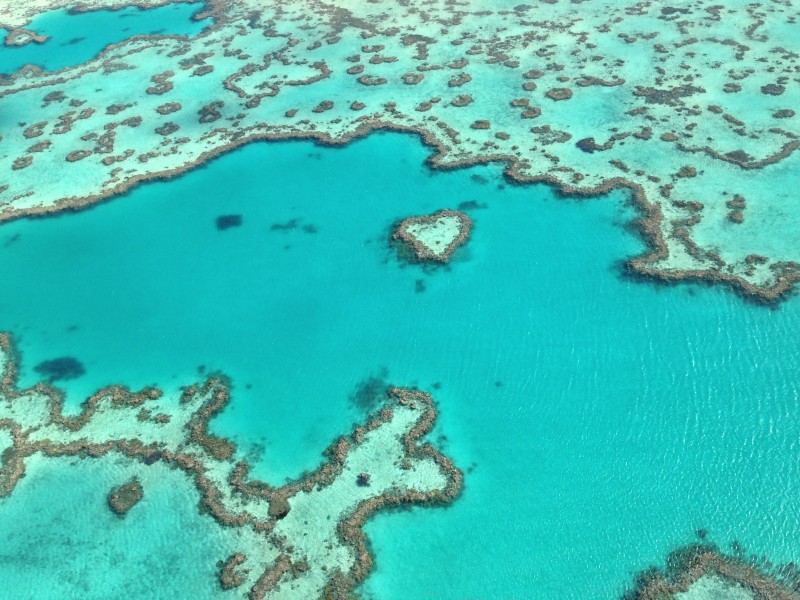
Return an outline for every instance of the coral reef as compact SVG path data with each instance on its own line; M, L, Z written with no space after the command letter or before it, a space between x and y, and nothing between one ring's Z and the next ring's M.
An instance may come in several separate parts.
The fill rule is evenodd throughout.
M141 501L144 495L142 484L135 478L130 481L115 489L109 494L108 503L111 510L116 514L120 516L124 516L132 508Z
M704 541L677 549L667 557L665 568L652 567L638 574L633 588L623 596L623 600L686 600L708 598L729 598L733 600L798 600L800 594L797 590L800 585L800 579L791 579L780 574L772 575L742 556L732 556L724 554L713 544ZM705 538L706 532L701 530L697 533L701 539Z
M277 487L247 477L250 465L238 459L235 445L208 432L209 421L226 407L230 399L228 382L220 376L167 393L150 387L134 393L119 385L101 389L84 402L80 415L64 416L62 393L45 382L23 391L16 388L16 361L10 337L0 333L0 428L11 442L0 455L0 497L11 495L21 479L49 457L78 456L86 459L114 455L147 467L161 463L183 472L196 487L200 510L239 543L251 539L246 548L219 562L219 584L225 589L235 589L248 598L319 598L331 585L348 594L369 572L372 562L361 527L376 510L399 505L441 505L452 501L461 491L462 474L452 463L421 438L431 431L437 412L428 393L390 387L380 408L366 423L328 446L323 465L299 479ZM143 488L134 478L109 494L109 507L121 517L143 498ZM359 476L369 472L368 485L359 485Z
M447 262L458 247L465 243L469 238L472 227L472 221L469 216L462 212L453 210L441 210L429 216L417 216L405 218L395 229L391 239L399 241L412 250L415 261L422 261Z
M650 249L627 264L630 273L669 282L697 279L728 284L747 297L770 303L784 297L800 277L800 256L794 238L800 216L792 201L800 135L790 106L800 91L788 27L800 15L789 3L721 7L706 0L679 10L650 3L600 1L591 3L546 2L505 7L483 0L428 3L422 12L413 1L393 4L295 0L266 4L252 0L210 0L196 17L214 22L195 38L165 35L139 36L107 48L93 61L51 73L31 66L0 80L0 105L16 118L0 127L0 167L10 174L0 189L0 220L76 209L120 193L142 181L169 178L246 143L258 140L308 139L335 146L378 130L414 132L432 149L431 167L452 168L490 162L505 162L507 177L518 183L545 182L570 195L592 196L620 187L629 190L642 215L637 226ZM28 21L38 13L70 4L64 0L38 0L30 3L9 3L0 10L0 25L8 31L7 44L36 40ZM155 7L166 0L88 0L74 11L138 4ZM736 194L749 199L746 213L724 206ZM28 152L30 135L40 137L35 161ZM753 253L768 258L764 264L747 264L745 258ZM698 200L706 207L697 215L685 208ZM144 91L130 107L131 91Z

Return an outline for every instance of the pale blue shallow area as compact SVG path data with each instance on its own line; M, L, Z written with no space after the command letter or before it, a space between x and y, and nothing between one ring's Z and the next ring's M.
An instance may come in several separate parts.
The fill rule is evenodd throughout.
M467 472L465 494L450 508L381 514L367 525L377 564L363 591L374 598L615 598L637 570L657 561L701 527L723 546L735 540L776 562L800 558L800 469L797 340L800 306L795 298L773 310L746 303L725 289L694 286L665 287L622 278L620 261L643 251L643 245L625 226L635 215L622 193L581 201L557 198L546 186L516 187L504 182L498 165L442 173L423 165L428 152L413 135L377 134L339 150L301 142L249 145L171 182L146 185L125 196L81 213L0 225L0 329L14 333L23 357L22 383L35 383L34 365L51 357L74 356L86 366L86 375L63 383L72 409L93 389L110 383L179 385L199 379L198 366L231 374L234 384L232 407L213 423L213 429L238 441L242 454L257 460L256 475L277 483L319 463L321 449L367 413L349 399L362 380L385 371L391 384L419 386L434 393L442 413L433 440ZM487 206L469 211L475 223L473 237L448 266L431 272L399 263L386 242L393 223L407 215L422 214L472 200ZM26 515L12 497L0 502L0 530L38 531L50 513ZM10 588L27 584L19 570L0 560L0 576ZM218 232L216 217L242 214L243 225ZM139 542L146 546L162 525L152 522ZM142 575L140 564L132 560L127 578ZM105 517L84 525L104 531ZM169 510L159 517L171 528Z
M215 563L237 550L225 541L211 519L201 515L197 509L199 495L187 477L164 466L146 467L117 457L89 460L68 457L49 459L30 468L27 476L21 480L10 499L0 500L0 571L4 580L0 597L16 600L62 599L99 600L130 598L153 600L172 600L180 598L230 598L219 589ZM146 495L123 519L107 508L107 496L111 489L129 480L134 475L140 476Z
M0 38L0 75L8 75L29 64L34 65L48 71L54 71L85 62L92 59L106 47L136 35L180 35L193 36L200 33L211 21L193 21L192 16L201 10L197 4L177 3L145 10L135 7L128 7L114 11L101 10L71 15L67 9L52 11L39 16L25 27L40 35L49 36L49 40L41 44L32 42L20 47L4 47Z

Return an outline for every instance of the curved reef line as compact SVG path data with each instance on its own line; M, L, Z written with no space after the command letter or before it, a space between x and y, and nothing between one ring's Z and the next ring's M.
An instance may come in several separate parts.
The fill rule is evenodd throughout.
M653 566L637 575L634 588L625 593L622 600L669 600L677 594L691 593L691 589L703 577L717 577L727 584L751 593L755 600L798 600L800 594L791 588L788 583L769 575L743 559L722 554L714 544L694 544L675 550L668 556L664 570Z
M0 359L4 359L0 391L0 429L10 430L13 444L0 455L0 497L10 495L25 473L26 462L32 455L99 457L114 452L148 466L160 462L184 471L192 480L200 496L199 508L223 527L247 527L263 539L264 557L254 562L263 566L249 579L249 598L262 598L281 587L281 595L303 597L302 577L313 571L318 580L328 567L314 563L302 546L282 524L290 520L292 502L309 502L331 485L347 486L364 497L351 509L345 509L333 531L334 539L351 553L353 565L345 572L333 567L317 591L321 595L327 588L346 595L368 575L372 562L361 527L377 510L398 505L444 505L454 500L461 491L464 474L430 444L419 442L431 430L438 413L430 396L423 392L399 388L390 388L385 406L349 435L336 439L324 453L327 458L317 469L277 488L256 480L246 480L249 464L234 460L236 445L207 431L210 420L230 403L229 382L221 376L212 376L204 383L183 388L172 416L181 425L179 438L169 436L147 443L141 431L152 434L171 420L151 418L149 410L166 396L153 387L135 393L119 385L103 388L86 400L76 418L63 416L64 393L43 382L23 391L17 388L17 355L9 335L0 333ZM400 457L412 474L420 465L442 479L444 486L418 490L397 485L372 493L352 482L344 484L339 481L355 447L374 442L369 435L385 427L392 428L397 418L411 421L398 440L402 453ZM123 438L99 439L103 434L88 430L93 418L111 410L115 418L130 417L139 408L133 422L144 423L140 432L131 431ZM230 570L253 558L252 553L239 555L233 566L221 561L221 586L234 580ZM19 422L36 412L14 412L20 403L43 404L36 422ZM282 512L273 513L272 507L280 502L287 506Z
M446 162L450 148L427 129L402 125L377 119L371 120L364 119L354 131L339 137L333 137L325 132L308 132L254 133L203 153L195 160L171 169L159 172L137 175L101 193L81 198L74 197L64 199L51 206L40 206L0 212L0 223L28 217L45 217L66 211L77 211L124 194L141 183L168 181L220 156L253 142L310 141L325 147L340 147L376 132L408 133L417 135L425 146L435 151L425 160L430 168L444 171L496 163L506 163L503 174L510 182L517 184L545 184L551 187L561 196L575 198L591 198L603 196L620 189L628 190L634 205L643 215L634 221L642 239L650 248L641 255L630 259L625 263L628 274L668 284L693 281L727 285L745 299L762 304L773 304L784 299L800 279L800 270L789 264L771 288L762 288L737 275L714 270L666 270L653 267L650 263L666 259L670 255L660 225L663 220L663 214L658 204L649 202L641 185L622 177L611 177L592 187L582 187L569 184L547 174L532 176L521 173L521 160L511 155L489 155Z
M25 15L19 15L15 22L11 22L0 17L0 28L12 33L16 31L29 32L33 18L43 13L64 8L71 14L79 14L100 11L117 11L129 8L137 8L141 10L149 10L172 4L196 4L209 7L204 13L214 9L222 10L222 0L98 0L69 1L62 2L50 0L30 0L15 8L23 10Z
M504 160L506 178L519 183L547 182L563 195L595 196L617 188L628 188L643 217L636 223L649 249L627 262L627 273L665 282L692 280L725 284L749 299L775 304L800 280L800 258L791 245L774 243L774 228L793 236L784 190L765 190L763 169L796 156L800 134L791 130L793 80L765 74L787 72L794 55L763 36L753 38L752 29L799 16L791 7L773 5L766 15L729 7L742 18L720 19L719 8L706 2L678 13L660 11L656 5L598 3L578 9L567 4L521 5L505 11L483 0L419 9L412 3L374 7L370 4L294 0L265 5L251 0L209 0L195 17L214 20L197 36L139 36L108 46L94 60L48 74L29 67L0 82L0 99L19 104L30 99L31 115L20 110L19 130L9 125L0 146L0 160L15 176L0 188L0 221L77 208L120 194L142 181L166 179L251 141L307 139L326 145L341 145L379 129L417 133L434 151L427 164L440 170ZM127 103L111 90L122 69L145 90L129 118L117 122L114 112L81 94L84 85L112 107ZM80 161L81 178L69 185L40 180L39 173L57 173ZM3 13L7 27L22 27L34 8L9 8ZM165 123L156 96L169 92L174 105L188 107ZM628 66L619 51L629 45L649 57L644 68ZM181 93L184 88L208 90L210 103L200 109ZM724 58L732 62L725 81L707 80L704 68L718 69ZM758 101L721 106L723 93L750 93ZM88 0L78 11L122 6L117 0ZM594 108L609 113L607 123L585 122L579 117ZM748 197L747 209L724 209L730 197ZM507 94L507 102L484 101L485 89ZM38 0L37 8L62 6L63 0ZM163 0L137 0L142 6L161 5ZM70 98L69 107L89 106L78 113L59 103ZM54 89L37 109L43 88ZM649 160L654 151L668 153L666 159ZM598 26L587 29L575 24L595 20ZM342 52L327 53L324 48L338 44ZM731 177L731 168L748 174ZM369 116L356 117L368 106Z
M193 36L174 34L138 34L132 35L119 42L114 42L105 46L95 56L80 64L49 71L35 64L27 63L5 77L0 77L0 98L17 93L64 83L91 70L87 69L71 78L59 77L66 73L73 72L82 67L88 67L93 63L99 63L94 70L102 69L103 65L100 61L113 52L133 42L139 41L154 42L167 40L186 41L200 38L210 33L213 25ZM2 86L7 87L14 84L21 76L46 77L53 77L49 80L37 82L33 84L3 91ZM134 54L138 49L132 48L128 54Z

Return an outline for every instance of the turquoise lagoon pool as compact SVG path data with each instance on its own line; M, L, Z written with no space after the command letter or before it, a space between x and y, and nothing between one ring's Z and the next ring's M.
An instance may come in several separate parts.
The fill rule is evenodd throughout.
M199 34L211 21L193 21L192 16L202 10L202 5L187 3L176 3L145 10L137 7L128 7L117 10L100 10L72 15L67 9L52 11L38 16L26 27L37 34L51 38L41 44L32 42L20 47L0 46L0 76L9 75L26 65L35 65L47 71L53 71L80 64L92 59L106 47L137 35L178 35L193 36Z

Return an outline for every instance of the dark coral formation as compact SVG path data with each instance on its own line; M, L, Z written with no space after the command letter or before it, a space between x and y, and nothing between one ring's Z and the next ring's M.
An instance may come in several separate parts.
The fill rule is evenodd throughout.
M28 156L19 157L15 159L12 165L12 170L20 170L25 168L31 165L33 161L33 156L28 155Z
M329 100L325 100L321 102L315 107L311 112L318 113L324 112L333 108L334 106L334 102Z
M776 576L770 575L749 560L742 556L731 556L724 554L713 544L703 541L673 551L667 558L665 568L652 567L638 574L633 588L624 595L622 600L669 600L679 593L685 592L704 575L714 575L735 588L747 590L758 600L798 600L800 596L800 570L780 567ZM697 536L704 540L708 533L700 529Z
M174 85L170 80L176 74L171 71L166 71L166 72L154 75L151 79L154 85L151 86L146 89L146 94L157 95L161 95L173 89Z
M84 159L91 155L93 151L85 150L77 150L70 152L66 157L67 162L76 162Z
M228 229L241 226L243 222L243 218L242 215L234 214L229 215L222 215L216 218L216 228L220 231L224 231Z
M285 496L273 494L270 499L268 513L270 517L279 520L285 518L289 513L291 509L291 506L288 500Z
M15 28L9 30L4 39L4 45L8 47L19 47L27 45L31 43L40 44L46 42L49 38L49 36L40 35L31 30L23 28Z
M697 94L704 93L704 89L697 86L687 85L680 85L670 88L662 89L651 87L648 88L638 87L633 92L635 96L644 97L647 103L673 106L677 106L680 100Z
M224 102L219 100L210 103L204 106L198 111L199 117L199 122L205 124L211 123L223 117L219 110L224 104Z
M573 95L572 89L568 88L554 88L547 91L545 95L549 98L555 101L559 101L571 99Z
M111 510L120 517L124 516L136 505L142 500L144 495L143 488L138 479L135 478L118 488L112 490L108 497L108 504Z
M785 92L785 88L783 85L775 84L768 84L761 87L761 92L766 95L770 95L777 96L781 95Z
M161 105L156 108L157 112L162 115L167 115L177 111L182 108L181 104L177 102L170 102Z
M220 570L218 577L222 590L227 590L234 589L240 586L244 583L244 577L247 573L247 570L241 571L239 569L240 565L246 561L246 556L241 553L235 553L227 558L225 561L219 561L218 566Z
M733 200L726 202L726 207L730 209L728 216L728 220L739 225L744 222L744 214L743 212L746 207L746 201L741 195L735 195Z
M155 132L162 136L166 136L170 135L174 133L180 129L179 125L173 122L168 122L160 126L155 129Z

